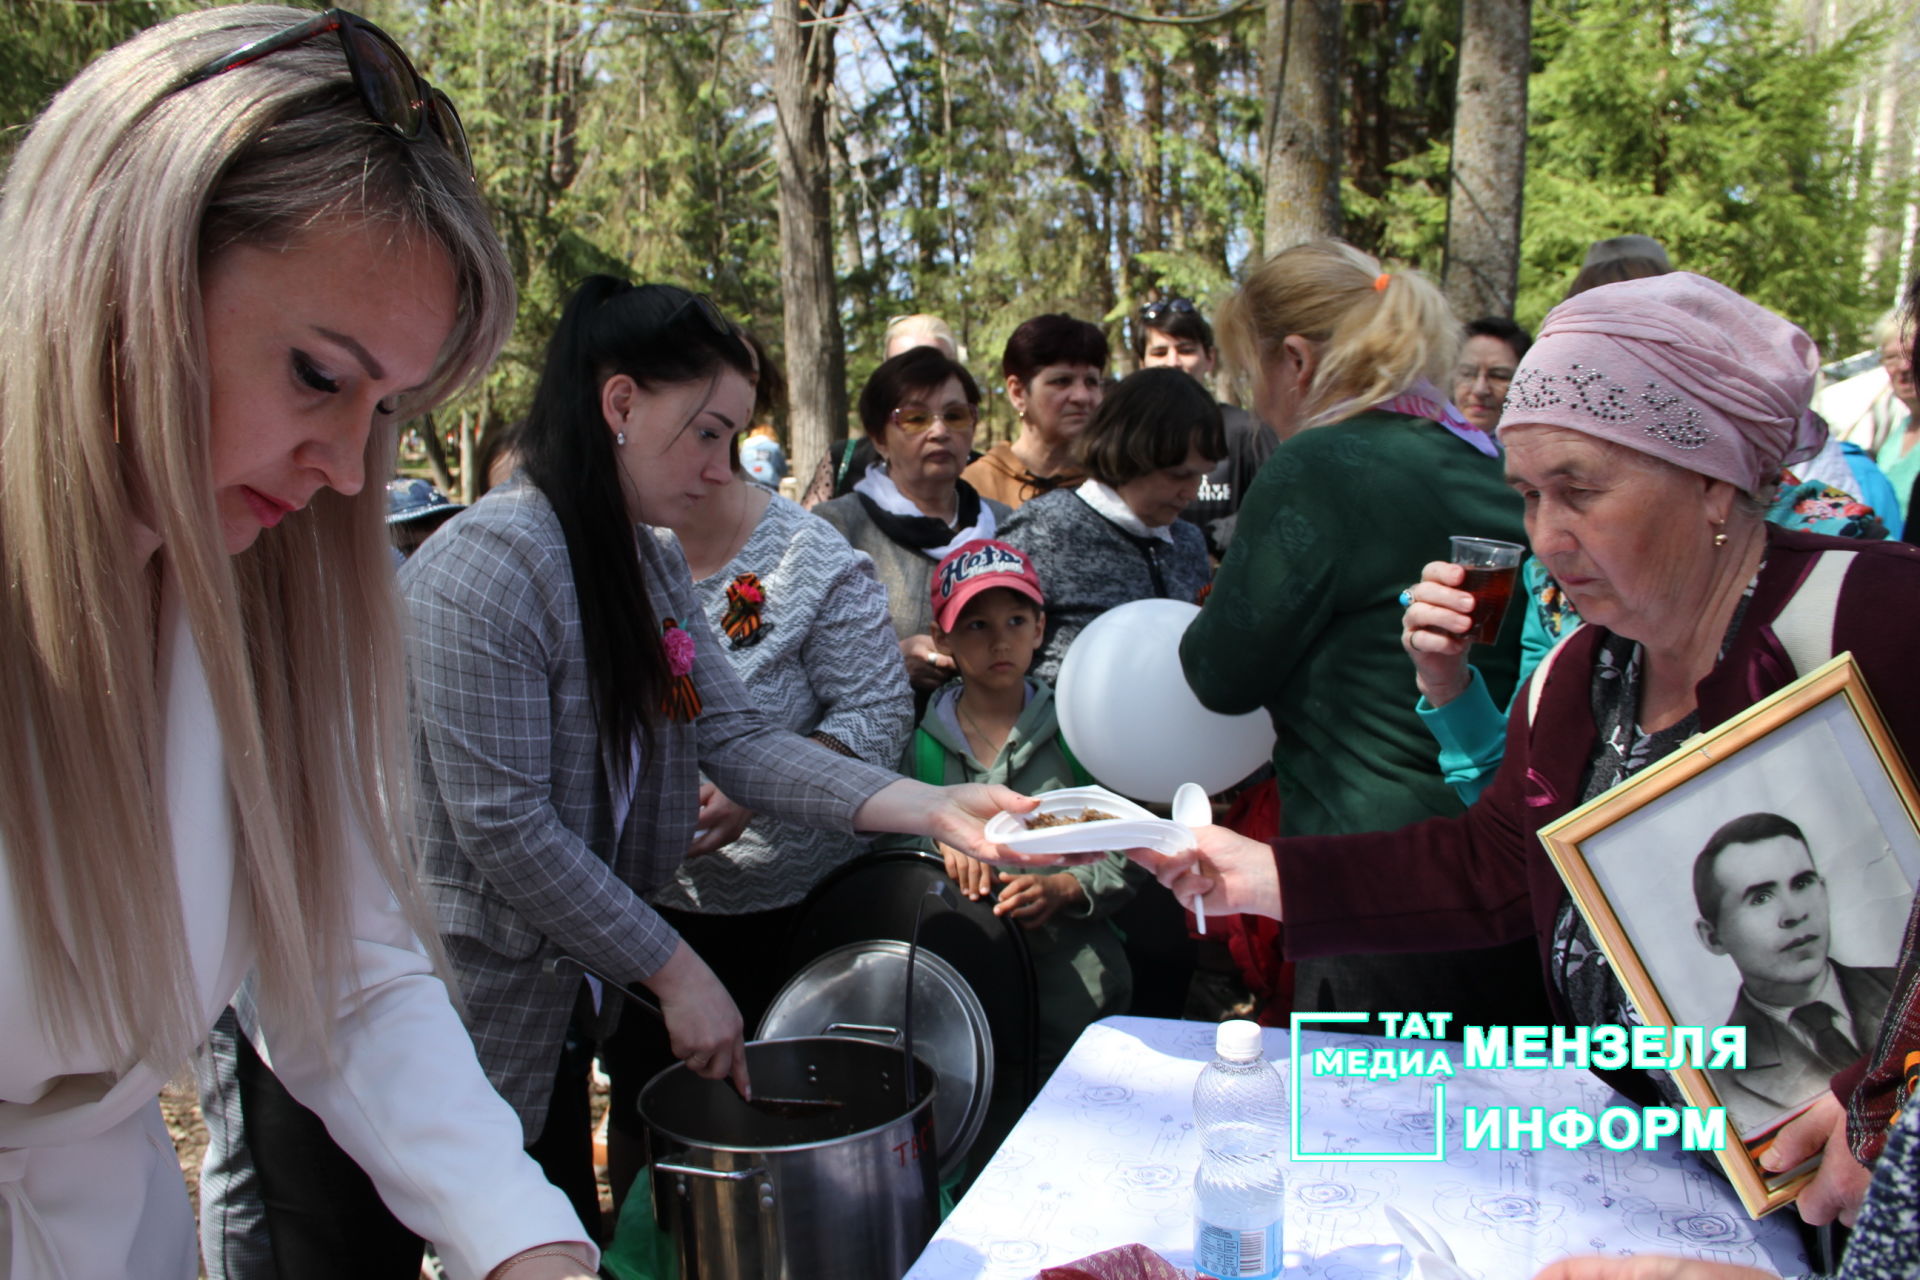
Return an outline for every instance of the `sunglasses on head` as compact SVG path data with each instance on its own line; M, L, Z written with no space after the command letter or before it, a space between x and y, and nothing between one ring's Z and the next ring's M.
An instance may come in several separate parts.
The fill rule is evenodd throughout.
M916 434L929 430L937 419L952 432L972 431L978 423L979 413L978 407L970 405L952 405L936 413L930 410L897 408L890 414L890 420L908 434Z
M1198 315L1197 309L1192 301L1185 298L1177 298L1157 300L1145 305L1141 311L1141 317L1147 324L1152 325L1170 315Z
M327 33L338 32L353 83L373 120L385 130L407 141L418 141L429 129L461 160L471 174L475 168L460 118L448 96L428 84L399 45L375 24L347 10L334 8L218 57L184 76L171 92L176 92Z
M741 327L730 321L708 295L664 285L659 287L681 295L682 299L660 324L663 331L668 330L684 315L691 311L712 333L734 340L745 350L752 368L752 377L757 383L760 372L759 356L754 344L747 339Z

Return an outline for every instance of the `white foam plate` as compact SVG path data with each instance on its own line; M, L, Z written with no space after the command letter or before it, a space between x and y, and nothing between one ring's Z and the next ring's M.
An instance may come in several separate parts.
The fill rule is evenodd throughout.
M1134 802L1096 785L1063 789L1039 794L1039 807L1031 813L1077 815L1090 808L1117 815L1113 818L1031 830L1024 824L1032 814L1018 815L1002 812L984 824L987 838L1021 855L1055 855L1146 848L1170 855L1195 846L1194 834L1187 826L1157 817Z

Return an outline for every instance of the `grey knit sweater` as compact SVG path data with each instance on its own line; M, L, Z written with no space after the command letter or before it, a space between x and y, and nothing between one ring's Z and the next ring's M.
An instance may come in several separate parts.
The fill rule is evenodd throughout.
M1020 507L1000 527L1000 539L1025 552L1033 561L1046 595L1046 637L1032 673L1050 685L1056 684L1060 666L1070 644L1094 618L1114 607L1140 599L1163 598L1194 602L1212 577L1204 534L1195 526L1181 519L1171 525L1172 543L1132 534L1095 511L1076 491L1056 491L1039 496Z

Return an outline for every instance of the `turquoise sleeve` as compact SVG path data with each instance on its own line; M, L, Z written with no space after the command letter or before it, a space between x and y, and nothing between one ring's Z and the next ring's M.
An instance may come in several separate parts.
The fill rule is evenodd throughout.
M1439 762L1443 779L1469 807L1493 777L1504 755L1506 720L1503 710L1496 705L1478 668L1468 667L1470 683L1461 694L1443 706L1435 708L1422 696L1415 708L1423 724L1440 745Z
M1538 600L1547 576L1544 566L1537 560L1530 558L1523 567L1522 583L1527 595L1520 603L1525 609L1521 639L1520 663L1515 682L1516 696L1531 674L1565 632L1579 621L1570 604L1561 603L1556 613L1557 629L1550 628Z
M1508 709L1497 708L1478 668L1469 667L1469 688L1443 707L1435 708L1423 697L1416 703L1416 713L1441 747L1438 760L1444 780L1453 788L1464 804L1471 806L1491 780L1503 758ZM1547 574L1538 561L1529 559L1524 570L1525 599L1521 649L1515 696L1560 637L1535 602ZM1576 620L1569 606L1562 605L1559 619L1563 631Z

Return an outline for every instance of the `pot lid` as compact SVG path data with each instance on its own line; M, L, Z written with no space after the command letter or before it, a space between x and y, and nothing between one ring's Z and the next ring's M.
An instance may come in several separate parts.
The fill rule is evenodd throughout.
M984 1122L993 1084L993 1042L982 1003L952 964L922 947L914 961L913 1053L934 1072L938 1085L934 1101L935 1132L942 1180L950 1179L959 1169ZM909 944L897 940L881 939L841 946L814 959L781 989L758 1026L757 1039L838 1035L899 1045Z

